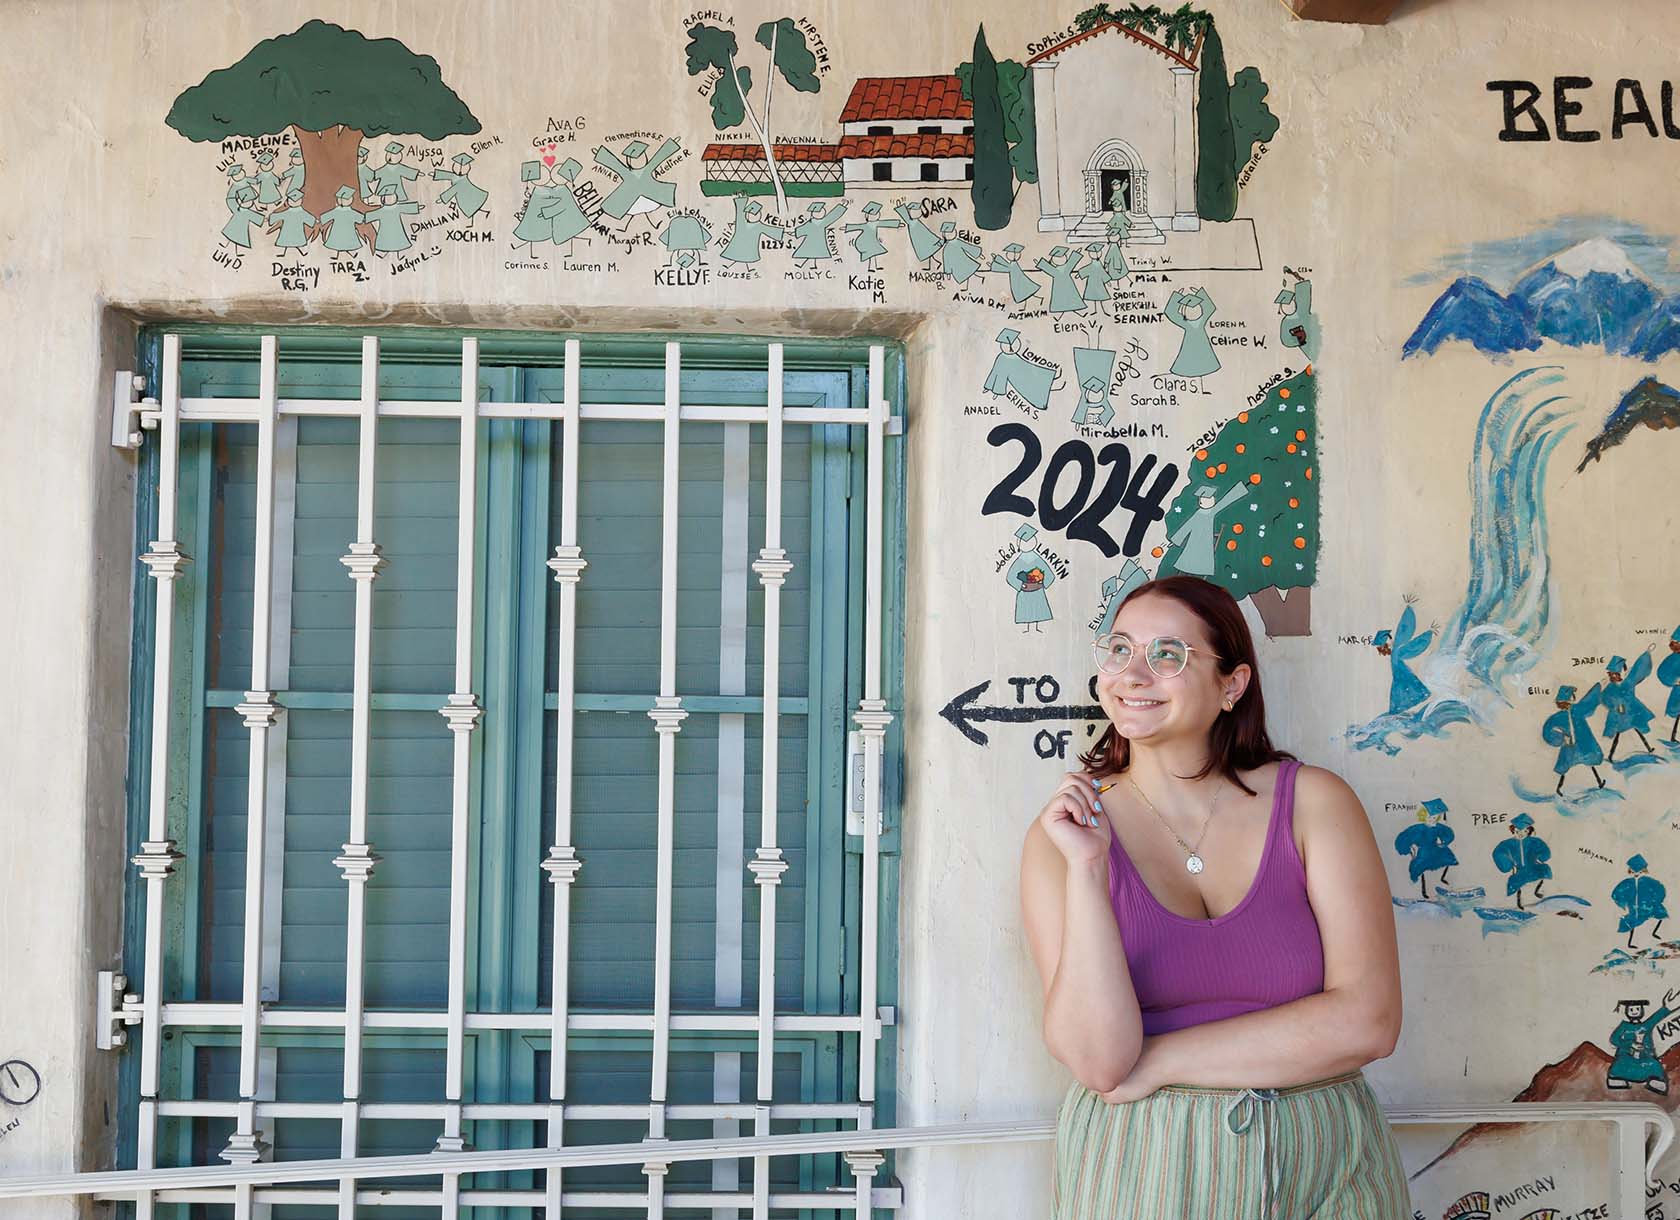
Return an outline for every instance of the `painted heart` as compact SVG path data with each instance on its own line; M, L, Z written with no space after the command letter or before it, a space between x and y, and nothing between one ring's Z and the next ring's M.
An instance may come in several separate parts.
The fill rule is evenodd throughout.
M557 158L553 153L543 155L542 160L545 165L552 167L555 163Z

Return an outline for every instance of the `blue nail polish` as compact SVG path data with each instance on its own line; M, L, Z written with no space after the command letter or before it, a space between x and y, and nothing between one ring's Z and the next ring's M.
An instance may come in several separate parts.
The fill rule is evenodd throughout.
M1099 801L1094 801L1094 808L1098 813L1102 812L1102 807Z

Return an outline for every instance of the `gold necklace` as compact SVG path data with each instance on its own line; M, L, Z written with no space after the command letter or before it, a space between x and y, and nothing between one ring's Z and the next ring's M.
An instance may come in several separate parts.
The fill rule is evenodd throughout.
M1197 850L1206 834L1219 800L1223 794L1223 785L1218 789L1194 846L1185 842L1149 800L1129 774L1127 780L1133 790L1146 806L1186 853L1185 868L1188 873L1195 875L1204 872L1205 864Z

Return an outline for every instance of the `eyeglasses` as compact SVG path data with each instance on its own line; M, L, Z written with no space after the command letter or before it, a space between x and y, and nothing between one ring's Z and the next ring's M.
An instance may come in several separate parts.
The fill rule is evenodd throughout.
M1216 660L1223 658L1209 650L1188 645L1181 637L1159 636L1148 642L1143 648L1143 655L1150 669L1159 677L1170 678L1179 675L1187 665L1192 652L1201 652ZM1124 672L1138 647L1125 633L1112 633L1093 640L1093 652L1098 669L1105 673L1116 674Z

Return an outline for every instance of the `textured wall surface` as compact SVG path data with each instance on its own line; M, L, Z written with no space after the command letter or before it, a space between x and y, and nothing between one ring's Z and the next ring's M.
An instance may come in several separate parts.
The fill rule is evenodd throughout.
M906 1124L1046 1115L1067 1083L1039 1041L1037 986L1017 920L1016 871L1023 828L1088 730L1064 714L964 721L964 709L1044 709L1085 702L1089 640L1115 591L1138 572L1203 569L1241 595L1260 644L1275 734L1290 751L1344 774L1361 794L1388 862L1406 983L1406 1025L1396 1054L1368 1071L1384 1100L1417 1104L1612 1097L1658 1100L1679 1066L1663 888L1680 879L1674 511L1680 294L1672 188L1680 151L1664 6L1495 0L1415 2L1380 29L1295 23L1281 6L1207 0L1215 24L1148 39L1102 23L1076 44L1078 9L854 3L701 12L631 2L588 10L521 3L204 6L149 1L9 6L0 205L0 318L9 405L0 415L0 512L10 544L0 623L7 850L0 867L0 1057L25 1061L42 1082L32 1101L0 1105L0 1166L13 1173L102 1167L114 1132L114 1060L93 1050L93 972L117 960L134 464L108 443L109 372L132 362L135 319L885 336L907 349L909 493L899 1095ZM187 91L319 15L427 58L454 99L363 97L367 113L413 114L361 139L372 175L355 177L353 134L285 125L254 75L214 99ZM1603 1132L1412 1131L1404 1141L1419 1214L1606 1215ZM975 183L839 180L843 109L860 79L947 76L971 62L980 19L999 82L975 74L974 134L904 135L895 165L974 163ZM900 1167L912 1216L1046 1215L1049 1150L1044 1145L906 1155ZM1095 131L1137 155L1077 169L1132 171L1133 213L1041 232L1037 173L1055 155L1086 158ZM765 164L709 145L758 147L767 91L786 205L718 167ZM754 77L740 121L707 55L729 34ZM1198 218L1172 226L1173 160L1190 156ZM772 63L754 32L786 16L805 53ZM916 125L940 89L899 83L894 123ZM1035 55L1062 61L1054 98L1020 96ZM400 183L378 217L326 216L352 182L351 208ZM300 217L284 218L292 149L307 149ZM2 1215L71 1215L32 1202L0 1206Z

